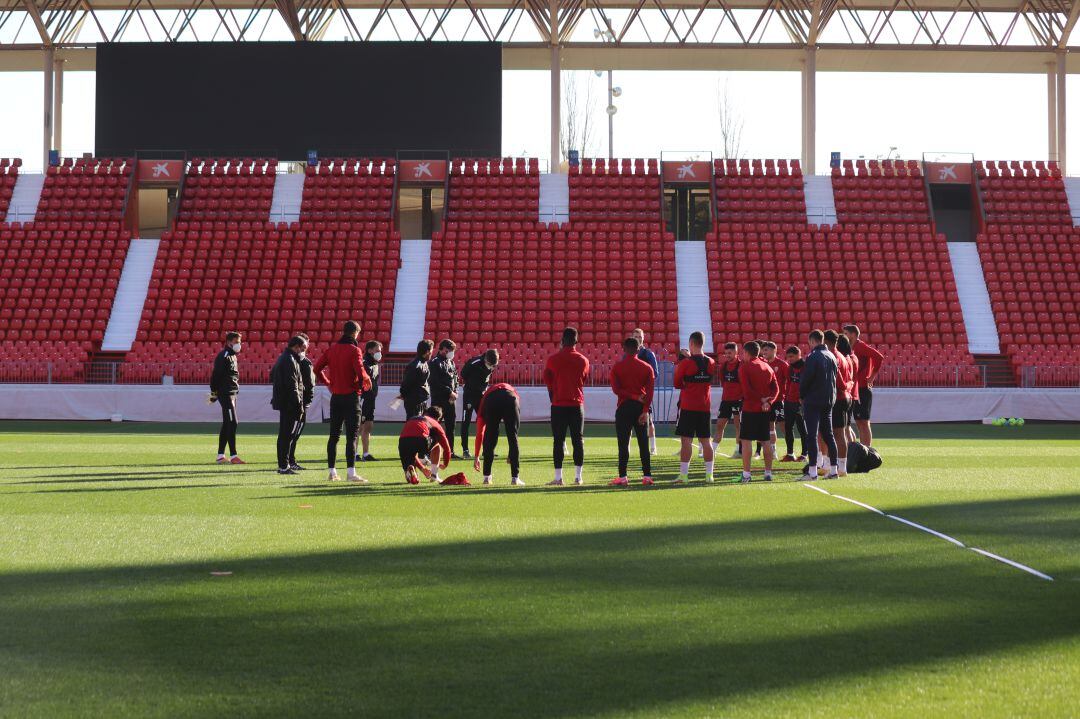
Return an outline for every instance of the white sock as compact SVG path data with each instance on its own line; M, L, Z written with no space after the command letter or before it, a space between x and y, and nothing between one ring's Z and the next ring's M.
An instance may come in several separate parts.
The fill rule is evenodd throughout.
M347 471L347 476L352 477L356 476L357 474L355 467L349 467Z
M713 475L713 461L707 461L703 464L705 464L705 475L708 477Z
M838 469L846 473L847 469L847 458L839 458L838 461Z
M582 478L583 466L575 466L575 480L581 480Z
M657 447L655 437L651 438L650 439L650 447L651 451L655 452Z
M558 468L554 470L554 478L557 482L562 480L562 468Z
M220 460L221 459L225 459L226 454L219 454L217 458Z
M811 477L817 477L818 475L818 468L815 466L810 466L808 469L808 475Z
M715 441L712 441L711 444L714 451L719 447L719 442Z
M832 466L831 465L830 460L826 459L822 465L822 471L826 474L830 474L832 470Z
M819 455L817 462L817 467L820 468L824 466L826 460L824 455Z
M689 467L689 462L680 462L680 474L687 475Z
M750 471L745 471L745 469L742 473L743 477L748 478L750 478L752 476Z
M492 476L490 475L485 475L484 478L484 482L489 484L492 480Z

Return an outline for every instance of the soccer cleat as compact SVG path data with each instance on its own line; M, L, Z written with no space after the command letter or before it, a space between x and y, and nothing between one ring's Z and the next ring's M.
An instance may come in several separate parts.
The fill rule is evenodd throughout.
M405 479L408 484L415 485L419 485L419 480L416 474L416 469L410 465L405 471Z
M452 453L451 455L451 459L454 459L459 460L464 458L460 455L456 453Z
M649 476L646 476L642 478L642 485L645 486L652 486L654 483L653 479Z
M837 479L839 476L836 470L831 471L826 478L827 479Z
M809 474L804 474L795 481L815 481L819 478L817 476L813 476Z
M582 486L585 484L583 478L575 478L574 483L575 486Z
M467 449L463 449L462 454L462 458L467 459L468 459L472 458L470 453Z
M330 468L327 480L332 482L336 481L340 481L340 477L336 471L336 469Z
M295 472L304 471L306 468L294 462L290 465L290 469L291 469Z
M675 484L683 484L688 482L688 475L684 474L679 474L674 481Z
M277 470L277 474L282 475L295 475L298 473L290 468L280 468Z
M766 473L764 476L764 481L768 482L772 482L773 480L773 475L770 473Z
M234 465L238 465L247 464L237 456L233 456L229 461L229 463Z
M524 481L519 478L515 477L510 481L511 486L525 486Z
M714 483L714 479L713 475L706 475L705 480L703 480L707 483Z
M363 484L367 484L369 480L359 475L355 474L347 475L347 481L352 483Z
M375 457L372 454L368 453L361 456L361 461L366 462L370 462L377 461Z
M491 477L485 477L483 480L482 484L486 486L489 486L493 484L493 481Z
M802 454L797 457L795 461L805 463L808 461L808 457Z
M787 454L778 461L783 462L793 462L797 461L795 457L791 454Z
M626 478L615 478L608 483L609 486L627 486L630 484Z
M224 455L217 457L216 462L218 464L224 464L228 462L228 460Z
M561 479L553 479L552 481L548 482L546 486L564 486L564 481Z
M847 476L848 472L845 470L837 470L837 476L839 477L843 477Z
M740 483L745 484L751 483L752 479L752 476L747 476L746 474L742 474L740 478Z

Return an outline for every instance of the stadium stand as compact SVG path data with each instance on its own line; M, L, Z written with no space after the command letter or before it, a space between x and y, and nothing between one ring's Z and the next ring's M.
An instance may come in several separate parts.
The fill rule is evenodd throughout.
M495 345L502 351L505 363L521 365L519 375L507 381L539 380L539 368L555 349L562 329L569 324L579 328L583 351L600 366L618 358L617 344L637 325L644 328L654 349L674 347L678 330L673 237L659 228L659 178L655 160L648 169L643 161L625 160L617 166L625 175L590 174L578 188L579 197L591 181L602 180L603 194L624 192L621 182L626 179L627 200L618 202L607 218L548 224L535 221L538 185L529 185L529 197L521 198L516 184L498 184L496 193L486 195L489 208L498 206L502 220L459 220L454 212L433 239L425 336L437 339L450 335L460 341L463 357ZM459 207L465 191L473 187L464 171L450 177L450 208ZM508 161L490 160L487 165L507 173ZM600 214L594 202L586 212L591 218ZM648 220L611 218L645 216ZM513 161L514 173L521 165L519 160ZM611 178L621 183L609 185Z
M0 158L0 223L5 220L17 179L19 167L21 166L21 159Z
M915 160L859 160L843 160L841 167L832 168L832 179L837 217L840 224L856 222L874 222L905 223L925 225L929 222L929 210L922 172L919 162Z
M224 330L234 328L244 333L246 365L259 382L292 333L306 331L310 336L314 356L339 337L343 317L362 319L365 336L389 338L401 236L391 228L392 195L383 191L383 181L346 196L337 195L333 205L318 206L298 223L278 224L267 222L270 202L261 185L254 185L262 215L259 220L221 220L222 207L183 197L176 230L164 232L134 347L127 357L127 362L152 364L181 362L196 356L201 364L189 371L204 380L203 357L219 348ZM244 196L242 205L232 204L243 218L255 213ZM394 168L390 163L378 176L392 183ZM327 178L347 176L332 174L339 165L331 163ZM367 212L383 219L360 219ZM342 219L331 219L319 212L334 213ZM359 166L359 160L347 160L344 165ZM312 185L330 191L335 185Z
M989 223L1035 224L1072 226L1072 219L1061 171L1056 162L1028 161L983 161L975 164L985 219Z
M332 220L349 222L390 221L392 212L394 180L396 167L394 159L343 158L321 159L317 166L305 168L304 191L300 218L301 222Z
M588 221L659 222L662 212L659 167L656 159L583 159L578 167L571 167L569 173L570 215L573 222Z
M980 385L981 373L967 347L967 339L945 239L934 235L929 222L925 197L915 198L915 187L922 188L921 172L907 160L892 164L858 163L834 170L839 226L815 226L801 220L780 221L781 216L795 217L794 208L804 206L802 183L788 189L787 210L775 204L771 210L751 210L747 220L734 223L721 213L715 232L707 236L714 341L718 344L760 335L786 345L804 345L809 327L837 327L852 321L864 327L870 341L890 356L878 379L878 385ZM769 297L770 303L747 303L748 297ZM903 201L880 199L902 190ZM858 221L878 213L887 219L872 222ZM754 163L739 170L754 178ZM873 258L874 272L864 271L869 258ZM770 164L758 163L765 178ZM730 165L724 163L725 177L730 176Z
M204 221L265 222L268 217L272 199L277 160L245 158L193 158L190 163L185 178L183 192L184 199L177 218L184 220L196 219Z
M131 235L121 225L130 176L130 162L123 159L67 159L48 170L35 222L0 224L0 255L5 259L0 274L0 329L7 338L0 358L10 362L40 362L44 356L53 361L51 381L76 381L83 378L86 364L103 337ZM44 379L23 377L24 381Z
M1080 261L1080 234L1073 226L1062 175L1056 163L987 161L975 167L987 222L977 242L1002 348L1021 384L1049 386L1080 383L1080 288L1066 278L1075 278Z
M752 160L716 159L714 163L714 173L717 218L719 222L739 222L806 223L806 208L801 167L798 160Z
M470 158L453 160L450 165L452 190L447 207L448 217L454 220L518 220L528 217L536 217L539 204L539 164L537 158L509 158L503 159Z

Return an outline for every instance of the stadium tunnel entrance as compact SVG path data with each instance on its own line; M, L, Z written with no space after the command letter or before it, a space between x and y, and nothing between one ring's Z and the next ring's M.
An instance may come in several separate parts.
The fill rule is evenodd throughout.
M711 210L711 192L708 185L693 186L689 185L668 186L664 191L664 219L667 231L673 233L677 241L704 241L712 223Z

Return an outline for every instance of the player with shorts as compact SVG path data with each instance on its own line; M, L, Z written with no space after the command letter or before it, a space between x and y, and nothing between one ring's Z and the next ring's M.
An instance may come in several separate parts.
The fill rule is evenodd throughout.
M743 410L739 437L741 448L743 469L742 476L736 480L748 484L751 480L752 446L754 442L762 442L765 466L764 481L772 481L772 466L774 457L773 444L769 442L770 428L773 422L773 407L779 396L779 387L774 371L760 356L761 347L755 340L743 345L743 361L740 368L740 382L743 393Z
M839 476L846 476L847 438L847 428L850 421L853 402L852 398L855 385L855 368L849 357L838 351L837 346L839 335L835 330L827 330L824 334L825 345L835 357L837 365L836 398L832 412L832 428L837 447L837 462L836 471Z
M727 342L724 346L723 351L724 357L718 369L721 381L722 391L721 400L712 448L717 450L722 441L725 429L729 422L733 422L736 438L736 449L730 458L739 458L741 450L738 438L740 434L740 416L742 409L742 390L739 380L739 370L741 362L738 356L738 345L733 342Z
M842 327L852 346L853 355L858 358L859 364L857 379L859 403L854 409L854 418L859 431L860 442L868 447L872 446L871 413L872 409L874 381L884 361L884 354L860 339L861 331L857 325L852 324Z
M804 419L802 415L800 392L801 375L805 361L802 357L801 349L797 346L793 345L786 350L786 358L788 365L788 379L784 395L784 414L786 449L786 453L780 462L806 462L806 438L807 432ZM794 434L797 429L801 444L801 453L797 458L793 455L794 443Z
M675 368L673 381L674 387L680 390L678 417L675 432L680 438L680 472L675 483L687 483L689 465L692 455L692 444L695 437L701 443L705 467L705 482L713 482L713 448L710 442L711 396L711 386L716 373L716 363L703 353L704 336L699 330L689 336L689 352L681 351L683 357Z
M424 414L407 420L399 437L399 456L405 475L405 480L410 484L418 484L417 470L421 472L433 482L440 483L439 470L448 467L451 455L451 448L446 434L441 424L442 412L440 407L434 406L425 410Z
M376 461L370 451L370 442L375 416L375 407L379 385L379 372L382 355L382 344L374 339L366 343L363 363L371 381L371 389L361 394L361 435L362 453L358 460L363 462Z
M761 357L773 370L779 386L779 395L772 408L772 420L770 424L770 443L772 444L773 456L777 456L776 446L778 433L778 427L783 426L785 419L784 397L789 379L789 370L788 363L782 358L777 355L777 344L771 341L765 341L761 348Z

